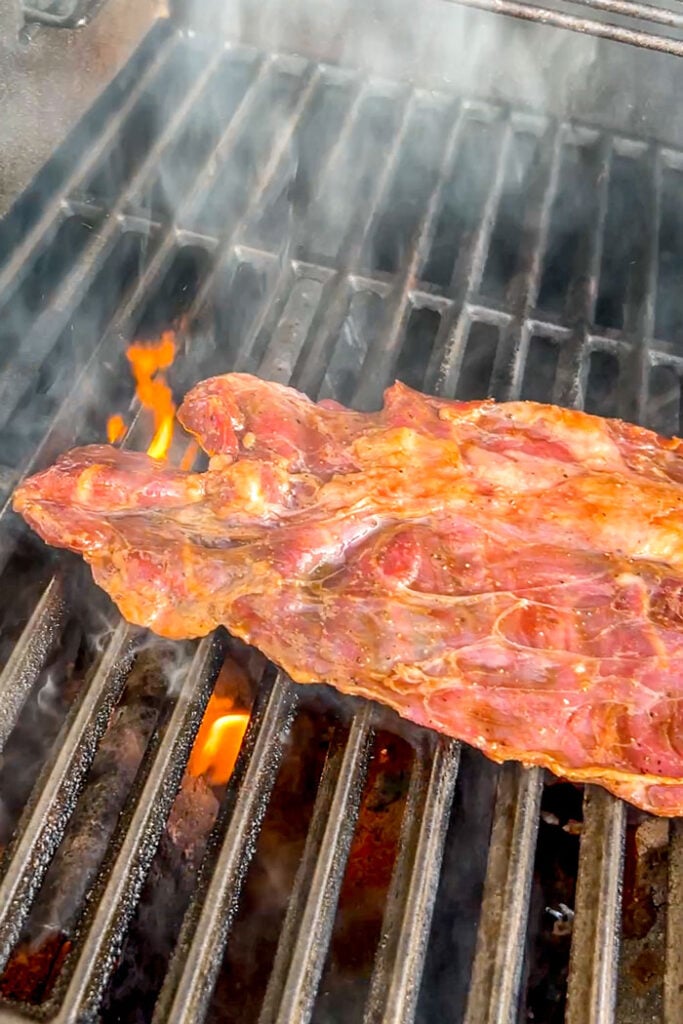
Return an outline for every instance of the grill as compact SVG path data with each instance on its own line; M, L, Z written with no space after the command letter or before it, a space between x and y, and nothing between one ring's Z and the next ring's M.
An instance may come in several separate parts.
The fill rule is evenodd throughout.
M130 407L132 392L124 352L129 341L176 329L181 351L171 371L178 394L202 377L236 368L369 409L393 378L447 397L535 398L633 419L670 434L680 430L683 320L677 282L683 254L682 151L665 143L450 90L435 91L345 66L219 40L163 18L0 225L0 377L2 618L0 840L4 848L0 886L0 1021L321 1021L603 1022L683 1019L682 932L683 836L678 823L652 822L597 789L580 790L515 765L493 766L470 749L405 724L376 706L294 684L223 633L194 644L165 644L122 623L70 556L47 551L25 532L8 507L15 483L72 445L102 440L107 415ZM185 770L209 700L237 676L252 714L230 783L207 787ZM150 440L150 423L138 412L124 443L142 449ZM389 851L381 871L372 839Z

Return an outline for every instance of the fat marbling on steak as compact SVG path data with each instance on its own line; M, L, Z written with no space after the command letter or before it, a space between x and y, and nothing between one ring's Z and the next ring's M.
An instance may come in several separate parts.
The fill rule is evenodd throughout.
M200 382L187 396L178 417L211 457L208 472L182 472L137 454L97 445L74 450L18 488L13 505L47 542L80 552L127 619L172 639L202 636L220 624L260 649L299 682L325 681L348 693L377 699L406 718L471 743L496 760L512 759L543 766L574 781L593 781L648 811L664 815L683 814L683 444L624 423L534 403L456 402L427 397L397 383L386 391L383 410L365 415L329 402L315 403L293 390L240 373Z

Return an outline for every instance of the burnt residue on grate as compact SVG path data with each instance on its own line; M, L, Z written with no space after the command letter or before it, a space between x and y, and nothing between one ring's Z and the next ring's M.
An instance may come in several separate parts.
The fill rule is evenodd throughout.
M85 601L84 594L88 592L87 574L82 566L68 559L51 581L47 570L54 567L51 559L30 558L28 563L34 571L20 572L27 553L21 547L22 559L15 552L2 577L7 582L17 570L19 583L14 601L9 601L10 591L5 590L0 647L3 654L2 666L6 679L11 676L18 685L4 689L0 728L6 740L0 764L0 847L4 849L9 844L45 762L56 745L68 714L91 679L102 651L113 630L111 602L95 592ZM33 612L27 623L26 603Z
M60 845L56 851L23 928L19 942L10 956L0 981L0 991L5 997L38 1003L48 996L56 975L55 969L46 970L46 947L51 948L56 962L62 960L64 947L70 945L85 902L99 875L106 853L163 707L169 683L165 661L178 659L178 652L156 644L139 653L132 667L123 693L100 743Z
M0 266L0 488L0 699L3 862L0 891L1 1012L22 1020L26 1001L40 1004L45 1018L155 1021L238 1018L259 1021L515 1021L629 1021L630 1006L653 1012L665 999L671 1021L683 1017L673 938L665 934L668 894L680 890L681 856L668 856L664 830L629 818L618 801L510 765L499 768L458 744L403 724L374 706L299 687L233 649L222 633L186 647L160 644L123 624L69 556L48 552L28 537L6 502L20 476L45 464L66 447L103 439L108 415L120 411L133 423L125 443L144 449L149 425L138 415L124 353L127 343L174 329L179 352L169 377L178 397L200 377L244 369L361 408L376 408L393 377L447 397L550 400L633 418L671 433L681 428L683 235L677 190L683 157L644 140L614 136L485 100L428 91L289 55L219 44L204 34L155 32L105 118L102 103L72 138L75 148L29 218L22 211L2 229L15 245ZM228 783L197 769L196 750L225 678L226 650L250 669L249 723Z

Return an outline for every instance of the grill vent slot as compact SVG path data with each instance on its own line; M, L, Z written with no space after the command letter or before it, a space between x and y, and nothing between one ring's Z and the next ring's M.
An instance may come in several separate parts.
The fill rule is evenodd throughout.
M618 329L625 327L624 318L629 298L640 286L642 277L647 274L646 253L642 248L649 235L648 229L652 214L647 204L651 196L651 184L645 159L614 155L612 161L608 202L595 321L602 327Z
M462 129L462 136L456 153L454 166L443 189L429 253L422 276L426 281L448 291L452 280L459 252L466 249L480 219L495 171L500 138L500 126L471 118L467 118Z
M585 407L587 411L600 415L610 417L618 416L618 408L619 363L617 357L611 352L600 350L596 350L590 353L589 360Z
M683 256L683 174L677 170L665 168L662 175L661 216L659 227L658 281L655 328L657 337L675 341L680 354L683 344L683 297L680 286L680 267Z
M528 210L529 197L535 195L538 189L538 176L544 142L534 134L523 132L516 132L513 137L505 170L505 176L482 284L482 292L494 302L503 302L516 274L522 269L521 262L529 229L525 219L534 212Z
M421 389L424 378L424 368L430 361L441 319L438 311L425 307L411 309L405 331L405 340L400 353L395 373L396 378L411 387Z
M490 397L491 393L491 381L494 363L499 341L499 332L497 328L487 323L476 322L471 325L460 373L455 397L467 400Z
M571 287L577 276L581 274L586 242L590 238L592 226L597 219L596 196L597 192L598 154L595 144L568 141L563 147L557 189L551 215L550 227L538 300L539 308L560 315L571 298Z
M521 394L522 399L541 402L546 402L553 396L554 386L559 360L559 345L552 340L536 334L531 338L530 342Z

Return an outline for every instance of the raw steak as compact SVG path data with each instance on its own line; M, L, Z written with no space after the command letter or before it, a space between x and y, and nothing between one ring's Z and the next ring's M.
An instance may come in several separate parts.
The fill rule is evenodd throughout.
M208 472L187 474L145 457L100 445L74 450L17 489L14 506L46 541L80 552L127 619L168 637L197 637L222 624L279 663L298 682L327 681L343 691L380 700L407 718L474 744L491 757L542 765L571 780L596 782L644 809L663 815L683 814L683 444L626 424L534 403L453 402L426 397L397 383L387 391L382 411L363 415L329 402L315 404L293 390L238 373L199 383L187 396L178 417L211 456Z

